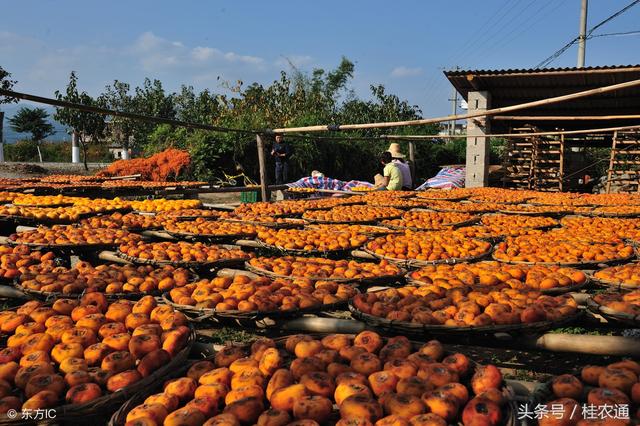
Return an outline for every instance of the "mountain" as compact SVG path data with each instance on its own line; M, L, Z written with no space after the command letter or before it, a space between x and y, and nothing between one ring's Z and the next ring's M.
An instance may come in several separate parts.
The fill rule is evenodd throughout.
M12 130L8 119L17 113L21 107L28 107L32 108L37 107L41 107L49 113L49 121L54 127L55 133L47 138L45 140L54 141L70 141L70 136L64 126L53 119L53 115L55 112L55 108L48 106L41 106L25 102L20 102L19 104L0 105L0 110L4 111L3 142L6 143L14 143L22 139L28 139L31 135L22 133L18 133Z

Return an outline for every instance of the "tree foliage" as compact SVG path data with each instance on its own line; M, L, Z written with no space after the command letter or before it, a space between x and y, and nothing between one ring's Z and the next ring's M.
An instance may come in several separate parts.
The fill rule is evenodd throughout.
M36 142L40 161L41 163L43 161L40 149L40 144L43 139L55 133L52 124L48 122L49 115L43 108L34 108L22 107L14 116L9 119L9 122L13 130L20 133L31 133L33 142Z
M356 66L344 56L333 70L314 69L309 72L300 71L292 65L290 71L282 71L278 79L269 84L234 82L222 82L223 93L215 93L207 89L198 92L192 86L182 86L175 94L165 91L161 81L146 79L139 88L117 80L107 87L99 98L107 108L122 111L230 128L257 129L324 124L338 124L412 120L421 118L422 110L391 93L382 85L372 85L366 99L358 98L351 87ZM241 169L254 178L258 176L257 155L255 137L250 134L216 132L145 123L117 116L108 117L107 135L114 141L122 143L125 149L132 148L151 155L167 148L187 149L192 157L192 178L208 179ZM322 170L326 175L342 179L371 179L379 170L378 155L389 146L383 139L359 140L350 137L376 137L386 134L435 134L439 129L434 125L393 129L372 129L349 132L311 134L304 138L286 135L294 150L291 160L290 176L306 176L314 169ZM464 162L464 142L446 143L435 141L416 142L417 174L419 178L430 177L438 171L439 165ZM334 136L339 140L323 140L316 136ZM408 153L408 143L401 143L404 152ZM77 88L73 87L72 95L77 94Z
M99 145L104 139L104 135L106 128L105 115L68 108L56 108L54 119L76 131L83 151L83 158L85 170L88 170L87 161L87 154L89 144ZM69 82L64 95L58 91L55 92L56 99L63 101L96 107L105 107L105 102L103 98L94 99L84 91L79 92L77 88L77 75L72 71L69 78Z
M14 85L16 84L16 81L11 79L12 74L5 70L0 65L0 88L6 90L12 90ZM3 95L0 95L0 104L11 103L17 102L17 99Z

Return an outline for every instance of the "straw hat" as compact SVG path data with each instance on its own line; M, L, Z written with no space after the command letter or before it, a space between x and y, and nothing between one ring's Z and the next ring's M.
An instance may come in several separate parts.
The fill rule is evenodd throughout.
M405 158L405 155L401 153L400 149L400 145L397 143L391 143L388 150L392 155L392 158Z

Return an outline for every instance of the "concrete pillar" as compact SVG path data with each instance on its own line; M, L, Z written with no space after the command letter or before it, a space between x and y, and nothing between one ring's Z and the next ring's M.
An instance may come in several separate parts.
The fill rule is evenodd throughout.
M74 130L72 133L72 163L80 163L80 149L78 137L78 133Z
M467 120L466 173L465 187L469 188L474 187L488 186L489 152L490 142L484 135L490 133L490 124L486 117L478 117ZM484 91L468 92L468 112L469 114L490 109L491 98L489 92Z

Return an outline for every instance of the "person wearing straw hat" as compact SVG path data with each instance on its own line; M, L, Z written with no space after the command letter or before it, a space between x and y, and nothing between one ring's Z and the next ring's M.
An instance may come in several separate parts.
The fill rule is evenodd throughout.
M381 154L380 161L384 167L382 176L378 174L379 175L374 176L375 188L378 189L397 190L401 190L403 186L402 174L399 168L393 161L391 153L387 151Z
M399 169L402 174L403 180L403 190L411 190L413 187L413 181L409 164L405 160L405 156L400 150L400 145L397 143L391 143L388 150L392 157L393 162Z

